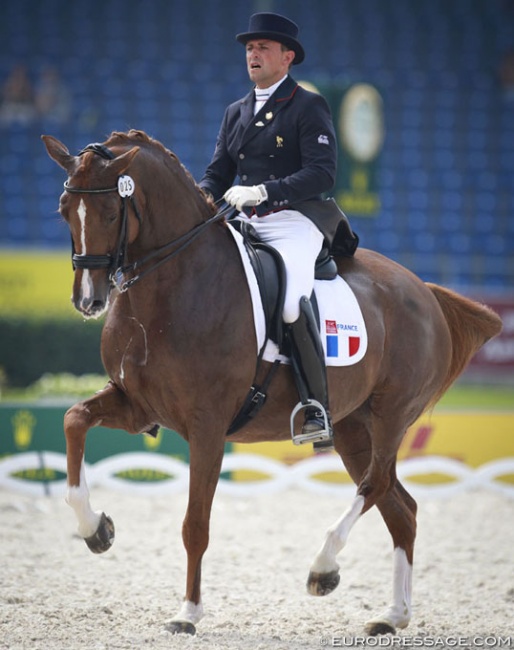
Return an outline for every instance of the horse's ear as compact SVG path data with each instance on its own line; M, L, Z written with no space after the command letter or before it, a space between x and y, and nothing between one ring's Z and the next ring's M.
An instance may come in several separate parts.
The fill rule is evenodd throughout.
M131 149L125 153L117 157L108 163L108 166L111 171L114 171L117 176L121 176L127 169L134 158L140 150L140 146L136 146Z
M76 164L76 157L70 154L65 145L54 137L46 135L42 135L41 137L44 143L48 153L51 158L71 175L72 171Z

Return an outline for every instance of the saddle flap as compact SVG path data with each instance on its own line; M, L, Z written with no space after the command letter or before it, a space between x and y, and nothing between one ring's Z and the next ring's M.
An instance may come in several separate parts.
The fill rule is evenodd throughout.
M260 240L256 232L249 223L237 219L229 221L231 225L242 235L249 258L256 276L263 307L265 318L267 335L281 348L283 336L282 314L285 296L286 271L282 258L276 249Z

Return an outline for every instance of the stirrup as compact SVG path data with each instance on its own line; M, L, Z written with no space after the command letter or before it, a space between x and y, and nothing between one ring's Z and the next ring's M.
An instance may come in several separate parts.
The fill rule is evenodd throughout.
M332 439L332 435L326 410L321 403L313 399L309 399L306 403L300 402L296 405L291 414L290 421L292 441L296 445L314 442L320 442L329 441ZM311 407L314 407L322 413L324 424L324 429L310 433L295 433L294 421L297 414L301 411Z

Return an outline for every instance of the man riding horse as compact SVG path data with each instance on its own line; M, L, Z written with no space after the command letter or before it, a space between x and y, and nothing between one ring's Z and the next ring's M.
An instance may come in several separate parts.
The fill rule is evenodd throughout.
M316 204L323 203L321 195L332 188L335 180L337 151L335 134L330 110L324 98L301 87L289 74L290 66L303 62L304 50L298 39L298 26L286 17L272 13L258 13L251 16L248 32L236 35L237 40L245 46L248 75L255 86L246 96L230 105L226 110L217 139L214 155L199 185L217 201L222 197L240 212L236 218L249 222L261 240L278 249L285 264L287 285L283 314L297 383L309 396L301 437L330 446L333 434L328 402L327 381L324 354L317 325L309 298L313 292L315 262L328 237L323 219L315 219L298 204L307 200L314 214ZM240 184L231 186L237 176Z

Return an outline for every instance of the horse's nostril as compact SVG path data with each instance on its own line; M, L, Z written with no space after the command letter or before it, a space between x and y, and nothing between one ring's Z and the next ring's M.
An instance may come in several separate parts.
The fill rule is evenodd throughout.
M105 311L106 307L106 301L102 299L97 299L93 300L89 299L84 299L79 302L75 304L77 310L81 312L84 316L89 317L95 317L99 315Z

